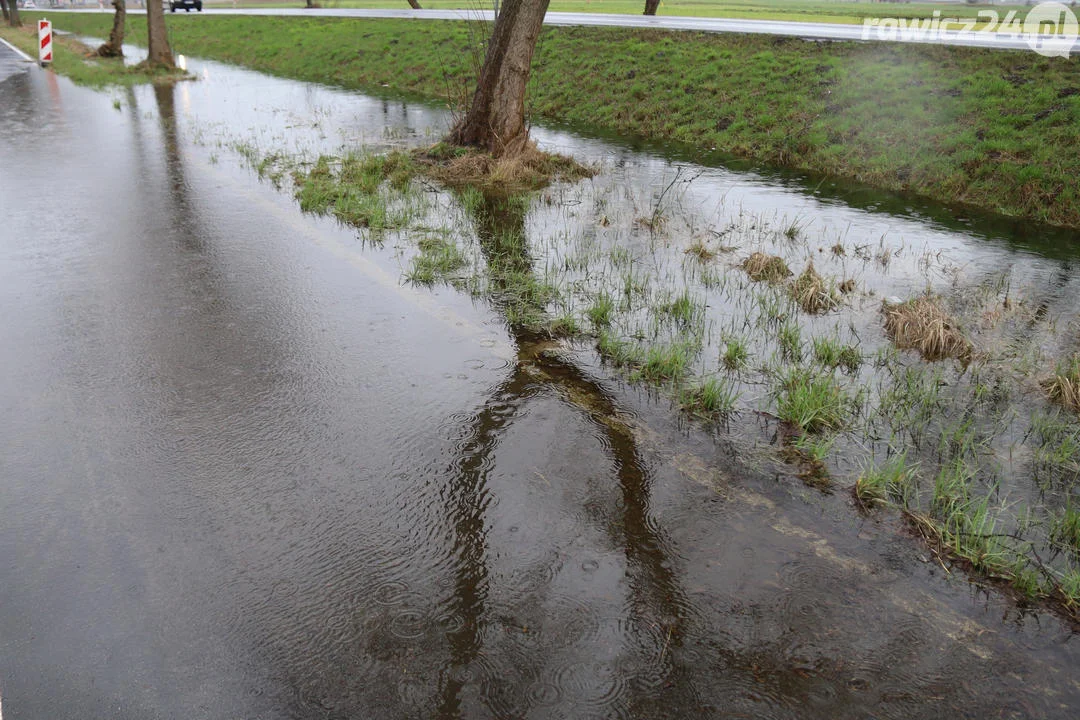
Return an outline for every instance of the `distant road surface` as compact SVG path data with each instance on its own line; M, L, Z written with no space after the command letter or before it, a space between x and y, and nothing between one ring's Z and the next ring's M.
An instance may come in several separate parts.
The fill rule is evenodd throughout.
M602 26L719 33L759 34L821 40L854 41L888 41L975 47L1005 50L1032 49L1027 35L1009 32L965 31L954 25L958 29L923 33L911 28L891 29L882 33L873 27L864 38L864 26L826 23L689 17L644 16L616 14L548 12L544 24L554 26ZM446 20L493 20L493 11L465 10L353 9L315 9L291 8L231 9L214 7L202 15L288 16ZM1039 35L1037 42L1063 41L1051 35ZM889 17L889 7L882 5L882 17ZM140 10L129 9L128 14L145 12Z

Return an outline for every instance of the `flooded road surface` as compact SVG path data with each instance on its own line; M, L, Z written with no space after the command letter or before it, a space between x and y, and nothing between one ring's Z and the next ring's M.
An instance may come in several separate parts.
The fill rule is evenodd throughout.
M669 403L611 379L583 350L556 351L509 332L499 310L447 289L433 291L402 284L400 252L362 242L355 232L300 213L291 198L254 178L214 136L279 134L283 142L340 143L395 127L436 134L445 117L428 109L345 95L207 64L201 82L96 94L36 69L0 81L0 571L0 693L6 718L806 718L1075 717L1080 705L1080 651L1067 625L945 571L894 519L866 520L841 493L823 496L742 457L721 437L680 419ZM594 141L579 141L583 152L617 152ZM549 142L578 143L569 135L545 133ZM659 162L622 150L629 162Z

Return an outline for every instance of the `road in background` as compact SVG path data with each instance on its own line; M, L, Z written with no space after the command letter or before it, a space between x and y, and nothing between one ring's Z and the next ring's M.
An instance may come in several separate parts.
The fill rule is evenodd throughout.
M551 26L616 27L715 33L754 34L802 38L809 40L855 41L885 41L875 28L864 37L864 26L826 23L662 16L637 16L617 14L548 12L544 24ZM234 15L288 17L321 17L367 19L483 20L492 21L492 11L455 10L274 8L252 9L208 8L202 15ZM900 32L885 36L890 41L912 43L974 47L1001 50L1030 50L1029 38L1023 34L1011 33L952 30L944 30L934 33ZM1043 34L1037 41L1045 44L1055 37ZM883 6L882 17L889 17L888 7ZM128 10L129 14L144 14L144 10Z

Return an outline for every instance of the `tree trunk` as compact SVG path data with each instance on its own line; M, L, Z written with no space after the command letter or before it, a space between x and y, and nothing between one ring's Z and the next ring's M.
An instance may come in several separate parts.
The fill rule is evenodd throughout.
M409 5L413 9L423 9L418 1L419 0L408 0Z
M8 12L8 22L11 27L22 27L17 4L17 0L7 0Z
M525 124L524 111L525 92L531 68L532 58L550 0L504 0L496 19L476 90L466 114L451 132L449 140L454 144L483 147L497 157L515 154L524 148L528 139L528 130Z
M148 55L146 63L151 66L158 65L173 68L175 64L169 44L166 31L163 6L159 0L149 0L146 5L146 10L148 30Z
M4 21L9 21L9 12L7 7L6 0L0 0L0 10L2 13Z
M655 15L660 3L660 0L645 0L644 15L653 16Z
M108 41L97 49L97 55L104 57L123 57L122 45L124 40L126 13L126 7L125 0L113 0L112 4L115 9L113 25Z

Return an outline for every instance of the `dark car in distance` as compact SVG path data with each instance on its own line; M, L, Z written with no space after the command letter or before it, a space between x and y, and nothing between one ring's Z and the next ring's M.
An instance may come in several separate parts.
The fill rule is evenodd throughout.
M202 0L169 0L168 2L170 11L175 13L179 8L189 12L193 9L201 12L203 8L203 4Z

